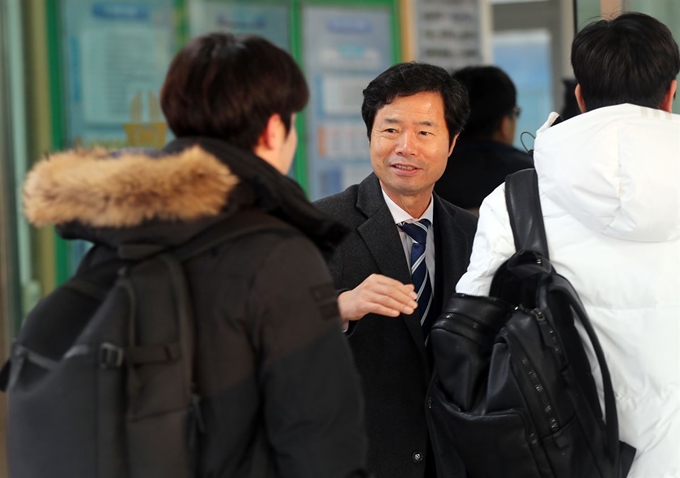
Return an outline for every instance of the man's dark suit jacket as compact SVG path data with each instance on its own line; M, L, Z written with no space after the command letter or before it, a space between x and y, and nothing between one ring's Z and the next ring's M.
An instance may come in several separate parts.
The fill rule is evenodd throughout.
M369 440L369 469L380 478L419 478L435 476L431 459L428 455L429 439L426 417L426 394L432 367L425 347L418 312L410 316L402 315L397 318L371 314L352 324L349 334L349 340L362 381L366 407L366 417ZM353 289L373 273L379 273L406 283L412 283L410 272L396 225L384 199L377 177L372 173L358 185L352 186L341 193L318 201L314 204L325 213L351 228L351 232L340 245L329 260L329 267L337 289ZM455 292L455 285L467 268L476 226L476 217L434 195L435 269L435 292L432 312L439 315L443 302ZM464 475L462 469L459 474L439 478L457 478Z

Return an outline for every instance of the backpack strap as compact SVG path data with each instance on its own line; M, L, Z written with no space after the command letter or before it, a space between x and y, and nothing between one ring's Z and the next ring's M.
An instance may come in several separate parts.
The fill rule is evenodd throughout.
M525 169L512 174L506 178L505 187L505 195L516 251L534 251L549 260L547 240L544 227L542 211L539 196L537 175L535 169Z
M201 254L223 243L241 236L264 230L292 230L292 226L262 211L253 209L241 211L210 227L182 244L173 247L161 244L146 244L142 243L122 244L117 248L118 258L137 262L170 251L179 262L183 262Z
M290 225L270 215L258 210L247 210L238 213L208 229L172 251L172 255L180 262L184 262L200 255L226 242L254 233L264 231L290 231L294 230ZM266 475L268 459L266 451L267 446L264 431L259 431L254 444L250 473L249 478L262 478ZM194 394L194 414L198 429L202 431L200 408L198 395ZM196 453L194 453L194 460L193 469L198 470L198 463ZM195 435L192 440L196 440ZM196 430L191 433L195 434Z
M174 256L181 262L186 261L222 244L239 237L262 231L289 231L293 230L292 226L270 215L258 210L244 210L213 226L172 251Z
M549 260L548 247L539 195L537 175L535 169L526 169L507 176L505 185L506 203L515 244L517 251L532 251ZM567 296L575 313L585 330L594 350L601 371L604 393L607 444L610 458L617 476L624 470L628 469L632 460L631 447L624 444L620 445L615 397L610 375L603 351L589 318L576 292L566 279L556 274L551 274L549 288ZM547 289L543 289L539 297L538 306L548 311ZM620 458L621 452L623 456L622 464Z

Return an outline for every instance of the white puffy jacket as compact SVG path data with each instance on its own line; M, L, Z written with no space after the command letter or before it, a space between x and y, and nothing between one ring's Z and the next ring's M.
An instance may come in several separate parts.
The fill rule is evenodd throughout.
M557 271L568 279L579 293L605 352L616 394L621 439L638 449L629 478L680 477L680 116L628 104L596 109L551 127L554 114L537 133L534 157L551 260ZM501 264L515 252L504 196L503 184L483 202L469 269L457 285L457 291L477 295L488 295L493 274ZM594 375L601 393L601 381L596 361L591 354Z

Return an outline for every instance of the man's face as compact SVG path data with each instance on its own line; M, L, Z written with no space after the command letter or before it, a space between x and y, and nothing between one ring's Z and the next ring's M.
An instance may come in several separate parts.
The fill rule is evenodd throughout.
M446 167L448 157L452 151L455 141L449 146L449 132L445 121L443 100L439 93L431 92L425 92L403 97L398 97L377 111L371 135L370 154L373 169L388 196L400 205L403 198L429 198L435 182L441 177Z

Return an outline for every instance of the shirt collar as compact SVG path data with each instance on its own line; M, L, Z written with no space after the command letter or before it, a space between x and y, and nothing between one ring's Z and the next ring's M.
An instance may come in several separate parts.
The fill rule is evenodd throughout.
M396 225L405 222L413 222L422 219L428 219L432 225L433 224L434 206L433 196L431 196L429 204L422 216L418 218L414 218L394 202L385 192L381 187L382 193L386 203Z

